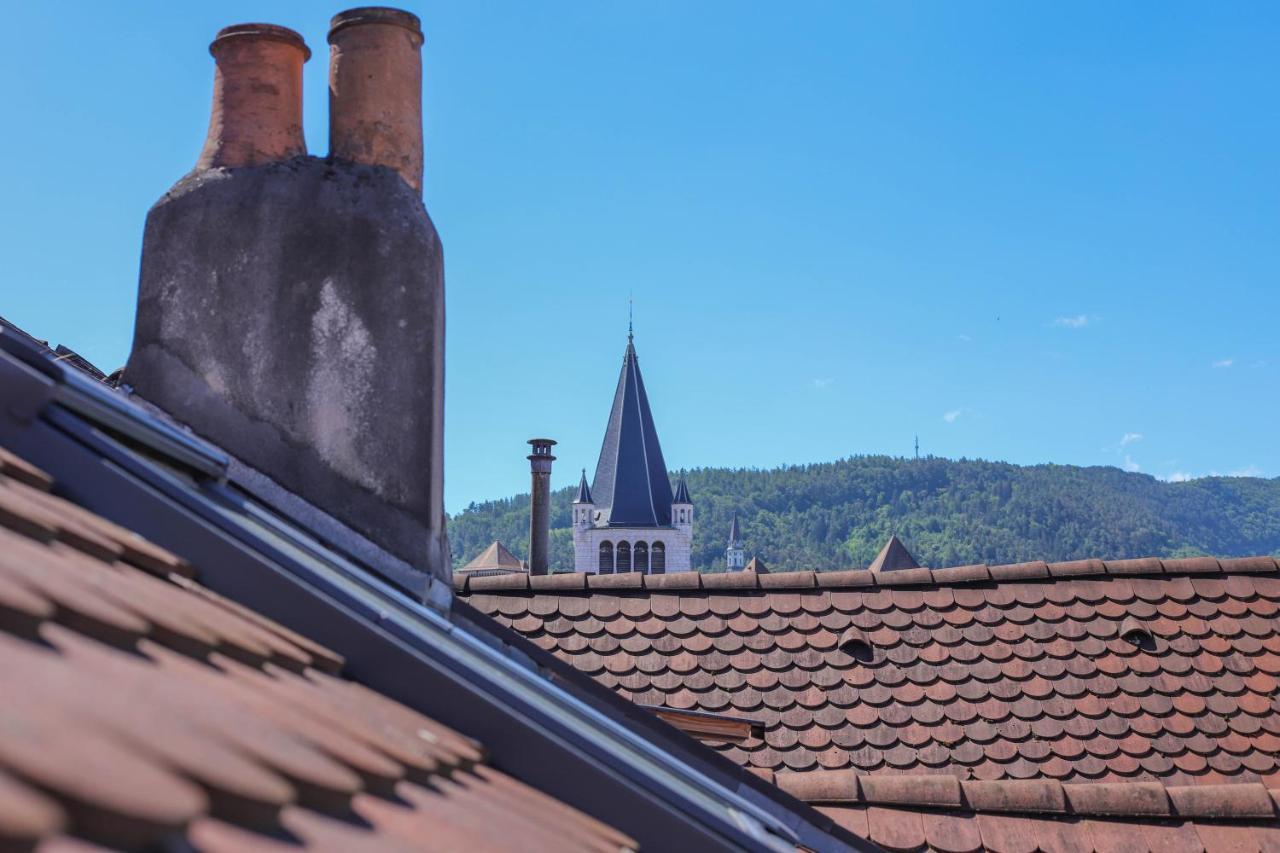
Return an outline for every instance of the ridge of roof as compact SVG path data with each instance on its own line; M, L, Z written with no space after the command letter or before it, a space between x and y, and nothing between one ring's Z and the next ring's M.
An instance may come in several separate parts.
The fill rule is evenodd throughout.
M595 502L604 522L616 526L641 527L663 527L671 524L673 498L671 484L658 439L633 343L629 338L592 486Z
M1041 780L961 781L949 776L868 776L831 778L846 771L777 774L777 782L851 832L891 850L942 849L953 851L1033 851L1046 849L1151 851L1178 850L1225 851L1274 849L1280 840L1276 814L1280 793L1256 782L1168 787L1150 782L1083 784ZM841 799L852 790L857 799Z
M1236 782L1215 784L1167 786L1158 781L1094 782L1064 782L1054 779L1005 779L990 781L964 779L948 774L913 774L891 775L865 774L850 770L823 769L804 771L778 771L771 774L773 783L804 802L829 804L850 803L964 810L979 813L1027 814L1120 818L1188 818L1212 820L1275 819L1280 813L1280 788L1269 788L1261 782Z
M1215 574L1251 574L1280 572L1280 565L1274 557L1264 556L1225 558L1199 557L1163 559L1080 560L1050 563L1041 561L1000 565L978 564L937 569L923 568L876 573L861 569L824 572L798 571L763 574L748 572L716 573L684 572L654 575L637 572L603 575L575 572L532 577L520 576L485 578L454 577L455 590L461 593L581 593L589 590L669 592L830 589L834 590L873 587L946 587L963 585L1017 583L1027 581L1054 581L1093 576L1161 578L1175 576Z

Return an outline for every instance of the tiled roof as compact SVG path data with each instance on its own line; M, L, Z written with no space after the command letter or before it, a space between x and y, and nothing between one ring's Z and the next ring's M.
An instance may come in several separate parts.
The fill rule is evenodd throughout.
M1280 576L1275 558L1089 561L868 572L638 576L554 576L543 579L477 579L466 582L471 603L634 702L756 717L766 721L765 738L720 748L732 760L764 772L845 770L871 776L941 774L974 781L1035 779L1068 783L1157 781L1171 788L1233 783L1280 785Z
M890 850L997 851L1001 853L1032 853L1043 850L1082 851L1269 851L1280 849L1280 826L1276 819L1276 793L1257 783L1166 787L1158 782L1094 783L1062 783L1055 780L962 781L947 775L858 776L851 771L820 770L807 773L777 773L774 782L796 797L809 802L855 834L865 837Z
M486 765L484 746L342 675L343 659L323 646L201 586L197 571L168 552L52 494L50 477L0 448L0 697L0 849L20 849L68 835L113 847L140 848L187 842L202 850L284 849L377 850L421 849L423 845L471 849L612 849L635 846L627 837Z

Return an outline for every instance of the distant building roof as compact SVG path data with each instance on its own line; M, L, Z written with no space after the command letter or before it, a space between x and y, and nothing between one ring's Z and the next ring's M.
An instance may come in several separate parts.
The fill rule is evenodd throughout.
M728 542L730 546L740 542L741 540L740 528L738 514L735 512L732 519Z
M754 572L758 574L768 574L769 570L763 561L754 555L744 568L745 572Z
M891 536L869 567L870 572L878 572L920 568L919 564L895 534Z
M475 558L457 571L464 572L484 572L490 574L527 571L521 560L509 551L504 544L499 541L495 540Z
M673 499L673 503L691 504L692 502L688 491L686 479L682 471L678 480L675 495Z
M573 503L588 504L593 503L592 495L585 476L585 469L583 469L581 476L577 494Z
M592 489L600 519L612 526L639 527L664 527L671 525L673 494L640 371L633 342L629 337Z

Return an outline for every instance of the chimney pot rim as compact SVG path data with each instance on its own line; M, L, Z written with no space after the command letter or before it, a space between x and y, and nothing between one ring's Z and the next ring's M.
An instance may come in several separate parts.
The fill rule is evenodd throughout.
M216 49L229 41L239 39L261 39L281 42L299 48L303 53L304 63L311 58L311 51L300 33L286 27L264 23L242 23L228 26L219 30L209 47L210 53L216 57Z
M393 7L375 6L354 7L338 13L331 18L327 42L334 44L334 37L339 31L352 26L370 24L379 24L399 26L413 33L421 45L423 34L419 17L411 12Z

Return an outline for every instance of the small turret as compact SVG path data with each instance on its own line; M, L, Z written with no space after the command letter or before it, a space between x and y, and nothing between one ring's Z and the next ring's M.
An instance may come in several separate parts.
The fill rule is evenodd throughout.
M735 511L731 525L726 552L727 570L732 571L740 571L744 569L745 563L745 552L741 538L738 515Z
M689 493L684 473L682 472L678 481L672 505L672 525L679 529L691 532L693 520L693 505Z
M594 505L590 489L585 477L585 467L581 475L578 491L573 503L573 522L576 527L589 527L593 524Z

